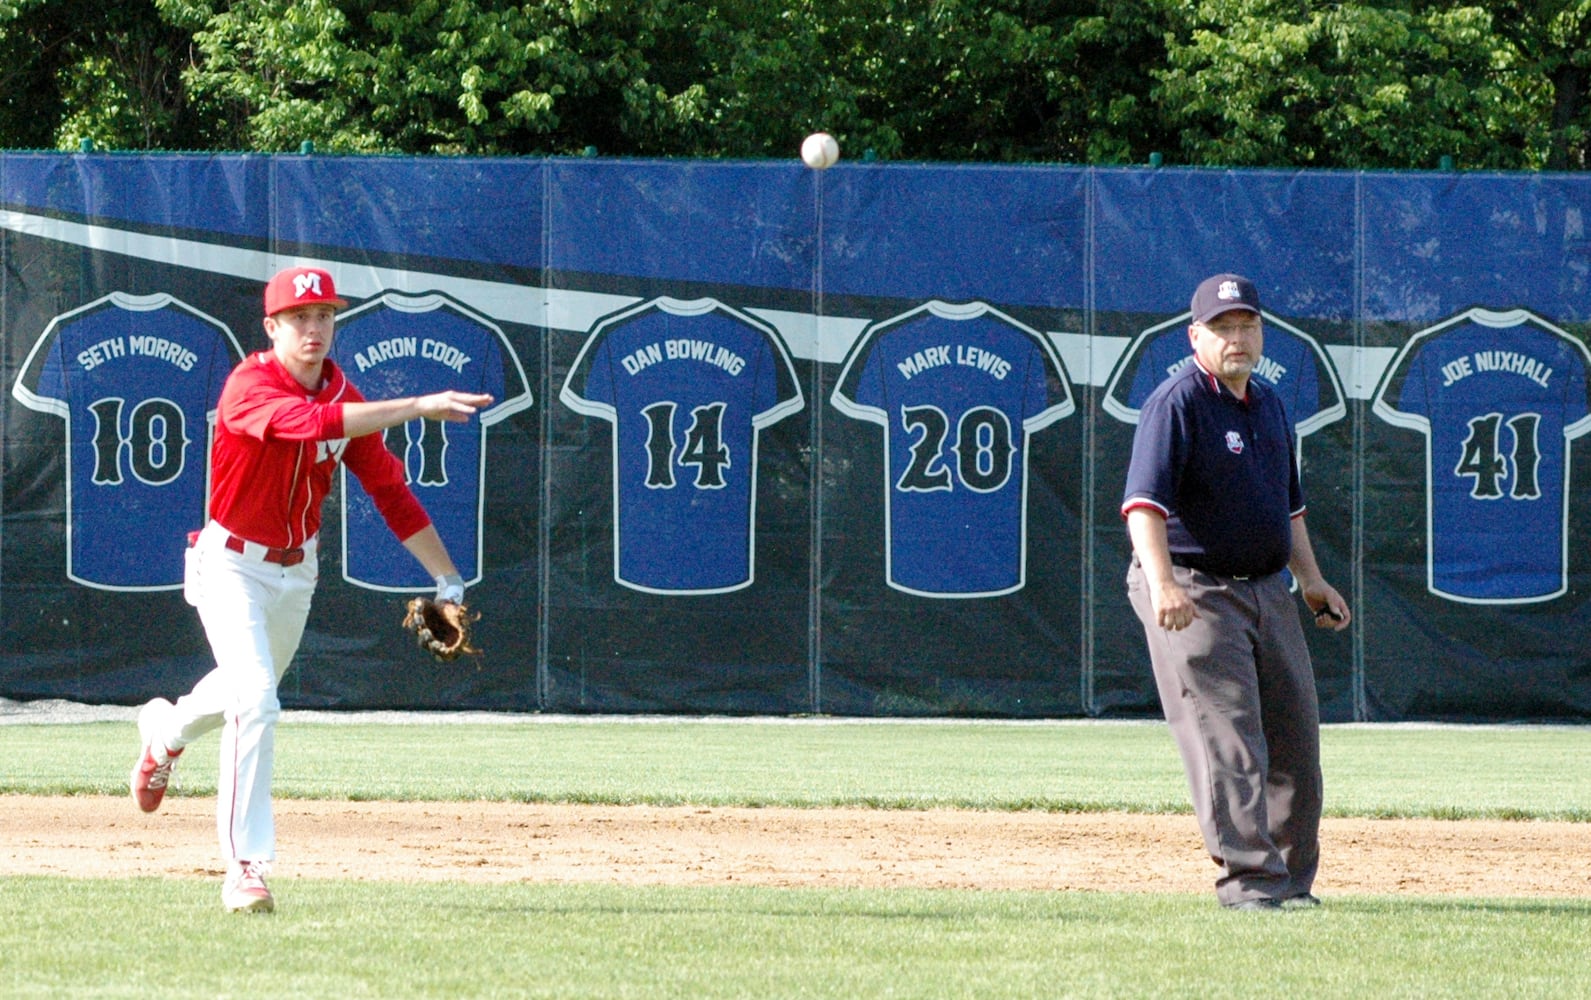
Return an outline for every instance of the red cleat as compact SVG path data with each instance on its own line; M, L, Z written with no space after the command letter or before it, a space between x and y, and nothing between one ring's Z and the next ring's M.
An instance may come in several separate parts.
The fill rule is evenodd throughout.
M175 761L181 754L181 750L170 751L161 740L152 735L160 713L172 709L172 704L164 699L154 699L139 711L138 722L142 746L140 756L131 773L130 780L131 794L141 810L147 813L156 811L162 802Z
M270 913L274 911L274 900L264 880L268 867L267 863L251 861L240 861L231 863L223 888L223 904L229 912L258 913Z

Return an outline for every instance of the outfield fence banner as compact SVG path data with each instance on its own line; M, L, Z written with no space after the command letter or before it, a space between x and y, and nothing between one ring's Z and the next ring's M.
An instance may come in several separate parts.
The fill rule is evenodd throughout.
M1570 475L1591 428L1591 176L845 163L821 172L790 162L17 153L0 155L4 415L0 521L0 697L130 704L187 689L212 663L198 620L182 598L184 537L204 522L210 435L220 386L233 364L268 345L260 323L263 281L291 263L326 266L347 299L332 356L372 399L456 388L491 392L496 402L468 425L415 422L385 433L469 583L484 655L438 668L399 630L403 601L430 581L387 531L356 481L341 477L324 512L318 599L281 697L287 707L895 716L1150 716L1159 712L1142 633L1124 594L1129 545L1118 508L1138 407L1156 383L1188 362L1188 298L1199 279L1222 270L1249 275L1263 295L1267 344L1256 374L1283 396L1293 421L1318 561L1357 613L1347 633L1308 630L1326 720L1591 719L1591 494Z

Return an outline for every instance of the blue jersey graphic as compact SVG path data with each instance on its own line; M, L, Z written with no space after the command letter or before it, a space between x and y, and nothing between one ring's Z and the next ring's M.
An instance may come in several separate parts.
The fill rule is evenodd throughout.
M1264 354L1252 373L1277 393L1292 421L1297 442L1315 431L1346 417L1345 397L1334 368L1318 341L1272 316L1264 314ZM1130 344L1107 383L1103 405L1106 411L1124 422L1137 425L1139 410L1152 391L1168 376L1194 361L1187 331L1191 314L1187 314L1143 332Z
M759 430L804 409L804 399L787 349L771 326L709 298L687 301L663 297L608 316L593 327L562 388L561 400L574 411L611 422L613 442L615 581L636 590L666 594L707 594L738 590L754 582L755 514Z
M67 575L72 580L98 589L125 591L177 589L183 583L186 533L205 523L210 429L224 380L243 354L226 325L163 293L141 296L115 292L52 320L32 348L13 387L13 396L29 408L64 418L66 439Z
M1075 407L1062 363L1045 336L981 302L956 305L933 301L868 328L851 350L831 397L836 408L849 416L882 425L885 436L886 583L895 589L926 597L968 598L1013 593L1025 584L1027 459L1029 435L1072 413Z
M1591 431L1591 395L1587 378L1591 355L1578 340L1523 310L1504 312L1473 309L1413 336L1395 358L1374 396L1373 409L1384 421L1427 435L1427 573L1430 592L1465 603L1521 603L1548 600L1567 591L1569 441Z
M501 328L441 294L411 295L387 292L340 315L332 357L367 399L378 400L428 394L449 389L491 394L497 402L469 422L453 423L416 419L383 432L388 447L403 463L409 485L428 513L468 585L480 580L487 428L534 403L528 381ZM428 588L435 582L391 533L363 486L343 468L343 578L371 590L402 591Z

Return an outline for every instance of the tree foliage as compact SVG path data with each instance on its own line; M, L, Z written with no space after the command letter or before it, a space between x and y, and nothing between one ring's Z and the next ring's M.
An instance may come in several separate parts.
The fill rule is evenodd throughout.
M161 21L149 0L109 6L90 0L20 0L0 3L0 58L0 138L12 148L48 148L69 143L75 146L79 135L111 134L144 148L193 126L180 77L186 53L186 34Z
M110 8L89 0L0 0L0 52L6 56L0 139L5 146L75 148L84 137L109 148L291 151L307 140L326 151L501 155L576 154L590 147L615 155L748 157L789 156L802 135L820 126L838 134L852 155L869 149L881 158L1008 162L1142 162L1154 151L1183 164L1364 168L1429 167L1448 155L1467 167L1585 169L1591 134L1591 0L1516 0L1487 4L1416 0L1314 4L1288 0L458 0L129 0Z
M1435 166L1444 153L1472 166L1515 168L1531 166L1529 132L1531 81L1506 72L1518 59L1510 44L1492 35L1490 19L1484 8L1441 5L1342 3L1319 5L1273 0L1206 0L1195 5L1186 23L1179 25L1164 68L1155 71L1157 99L1179 129L1180 151L1193 162L1342 167Z

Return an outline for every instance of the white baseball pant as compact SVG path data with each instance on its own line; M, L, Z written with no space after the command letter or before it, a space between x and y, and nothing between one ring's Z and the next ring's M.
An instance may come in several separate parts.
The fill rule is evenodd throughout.
M280 715L277 685L295 654L304 631L317 579L316 539L305 544L303 561L289 567L266 561L264 547L248 541L240 553L228 546L229 532L213 520L206 525L190 553L186 591L189 602L197 607L217 665L189 693L176 701L166 738L169 749L180 749L204 733L222 727L216 826L224 860L273 861L275 840L271 795L275 727Z

